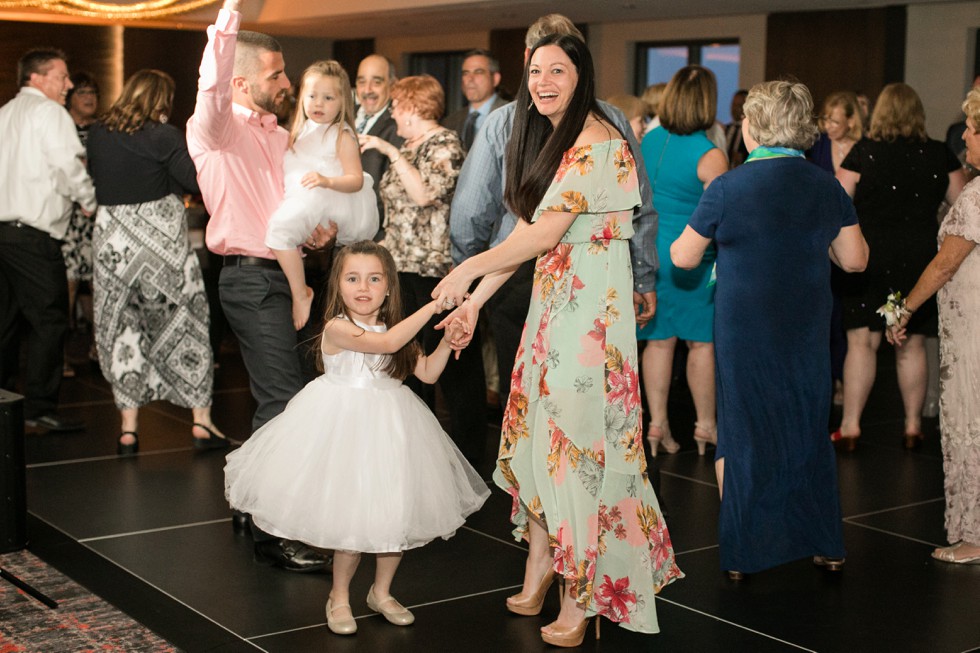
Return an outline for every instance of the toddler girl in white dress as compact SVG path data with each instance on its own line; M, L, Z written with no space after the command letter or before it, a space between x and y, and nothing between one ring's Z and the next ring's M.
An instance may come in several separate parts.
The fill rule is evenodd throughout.
M299 88L301 95L291 129L289 147L284 158L285 197L268 223L265 244L272 249L289 282L293 300L293 321L297 331L308 321L313 293L306 283L299 247L318 224L328 229L331 222L337 227L337 243L346 244L373 237L378 230L379 218L372 177L362 170L359 148L353 126L354 107L348 75L337 61L321 61L313 64L304 71Z

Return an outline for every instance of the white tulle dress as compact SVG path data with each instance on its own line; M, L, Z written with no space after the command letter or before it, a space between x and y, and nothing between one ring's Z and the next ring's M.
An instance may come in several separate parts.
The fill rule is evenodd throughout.
M311 382L291 400L284 411L257 431L243 446L228 455L225 470L225 495L233 508L250 514L258 527L275 536L301 541L318 547L371 553L394 552L418 547L438 537L448 539L490 496L487 485L467 462L425 404L400 381L380 371L386 356L347 351L323 357L326 373ZM382 333L386 327L358 325Z
M318 223L326 227L330 220L338 225L337 241L343 245L374 237L378 231L379 221L377 199L373 189L374 181L368 173L364 173L364 183L359 191L348 193L322 188L306 189L299 182L308 172L315 171L326 177L335 177L343 174L342 164L335 153L340 126L320 124L307 120L293 147L286 152L284 159L284 177L285 197L270 219L266 234L266 246L275 249L292 249L304 243ZM349 127L343 128L353 135Z

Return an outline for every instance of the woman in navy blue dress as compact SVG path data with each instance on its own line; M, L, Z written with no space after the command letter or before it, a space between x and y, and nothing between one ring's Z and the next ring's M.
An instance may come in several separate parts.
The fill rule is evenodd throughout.
M745 165L721 176L707 189L684 232L671 248L672 261L682 269L695 266L712 240L717 248L715 337L719 426L716 468L721 496L719 536L722 567L734 578L807 556L829 569L840 570L844 556L835 456L825 433L831 398L828 339L832 299L829 278L831 260L846 271L861 271L867 263L868 251L850 199L833 176L804 160L803 152L816 138L810 93L802 83L768 82L753 87L744 105L743 137L750 153Z

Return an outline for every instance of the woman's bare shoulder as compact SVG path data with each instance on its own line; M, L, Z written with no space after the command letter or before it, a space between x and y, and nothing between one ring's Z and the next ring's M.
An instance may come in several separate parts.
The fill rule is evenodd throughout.
M622 140L623 136L612 124L594 114L590 114L586 121L584 126L575 143L575 147L582 147L612 140Z

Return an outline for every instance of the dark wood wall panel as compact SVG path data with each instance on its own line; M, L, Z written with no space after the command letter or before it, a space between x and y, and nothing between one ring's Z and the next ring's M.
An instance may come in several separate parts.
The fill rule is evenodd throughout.
M201 56L208 39L205 31L186 31L127 27L124 32L124 58L123 75L127 79L140 69L158 69L174 77L176 88L171 123L182 130L194 109Z
M338 40L333 43L333 58L341 64L348 73L352 87L356 86L356 79L357 69L361 60L375 52L375 43L374 39L352 39L348 40Z
M0 21L0 104L6 103L18 93L18 85L16 77L17 62L27 50L38 47L54 47L63 50L68 58L69 72L85 71L91 73L97 80L108 79L111 74L114 42L112 28L100 26L84 26L6 21Z
M818 106L825 95L838 90L852 90L865 93L873 100L885 84L903 79L904 72L906 19L905 6L874 9L844 10L771 14L767 20L766 79L777 79L790 76L798 79L809 87Z
M499 62L501 71L501 83L502 95L509 97L515 96L523 74L523 60L525 45L526 28L519 28L515 29L495 29L490 31L489 48Z

